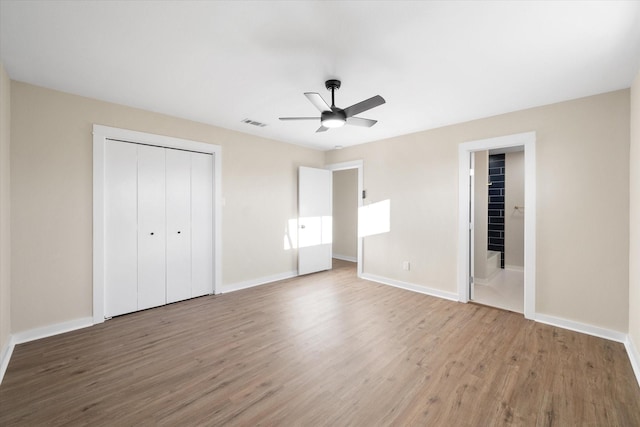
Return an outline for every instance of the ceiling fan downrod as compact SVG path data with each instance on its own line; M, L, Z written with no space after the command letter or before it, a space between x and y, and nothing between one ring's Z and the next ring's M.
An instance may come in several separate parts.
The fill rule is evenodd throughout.
M332 79L325 81L325 87L329 90L331 91L331 98L332 102L331 107L332 109L335 108L335 90L339 89L341 85L341 84L340 80Z

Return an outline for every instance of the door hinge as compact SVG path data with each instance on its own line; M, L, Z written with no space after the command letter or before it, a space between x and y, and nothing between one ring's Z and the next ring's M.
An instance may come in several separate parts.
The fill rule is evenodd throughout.
M474 280L473 276L470 276L469 279L469 284L472 285L474 284Z
M469 230L473 230L473 223L470 222L469 225Z
M469 175L472 176L474 175L474 169L469 169Z

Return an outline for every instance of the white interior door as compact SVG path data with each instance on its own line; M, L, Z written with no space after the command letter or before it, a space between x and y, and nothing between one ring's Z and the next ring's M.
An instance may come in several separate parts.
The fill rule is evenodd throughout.
M105 289L104 316L109 317L137 311L137 162L136 145L122 142L109 140L105 145L105 211L104 255L105 261Z
M332 171L328 170L305 167L299 167L298 196L299 209L298 228L298 274L302 275L325 270L332 269Z
M209 154L198 153L192 152L191 157L191 217L192 237L191 241L192 257L191 261L192 283L192 297L213 294L214 290L214 259L213 196L214 190L213 171L213 156Z
M192 294L191 289L191 153L179 150L166 149L166 237L167 241L166 254L166 281L167 303L179 301L191 298Z
M138 288L138 309L140 310L166 304L166 269L165 196L166 192L165 177L165 149L158 147L138 145Z

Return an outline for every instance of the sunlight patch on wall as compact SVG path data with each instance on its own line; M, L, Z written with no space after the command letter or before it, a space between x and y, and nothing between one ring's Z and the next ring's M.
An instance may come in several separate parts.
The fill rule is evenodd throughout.
M293 218L288 220L287 226L285 227L283 241L284 239L284 250L289 250L297 248L297 234L298 222L297 218Z
M390 232L390 199L389 199L359 207L358 212L358 236L363 237Z

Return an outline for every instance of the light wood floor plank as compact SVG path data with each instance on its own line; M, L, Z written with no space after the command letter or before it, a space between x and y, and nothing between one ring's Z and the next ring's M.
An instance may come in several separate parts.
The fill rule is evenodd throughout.
M521 315L473 304L461 304L357 279L353 264L335 260L334 270L218 296L209 296L115 318L101 325L16 346L0 390L0 426L68 425L238 425L396 426L401 425L465 426L640 426L640 392L622 344L525 320Z

